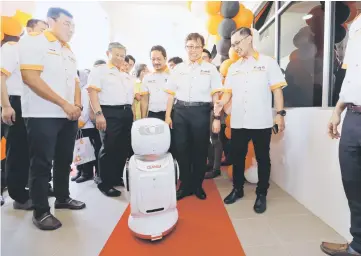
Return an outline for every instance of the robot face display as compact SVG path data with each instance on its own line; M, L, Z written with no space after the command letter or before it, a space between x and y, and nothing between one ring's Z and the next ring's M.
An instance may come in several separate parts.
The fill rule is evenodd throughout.
M156 135L163 134L164 132L164 125L162 124L159 124L155 125L144 125L139 128L139 134L142 135Z

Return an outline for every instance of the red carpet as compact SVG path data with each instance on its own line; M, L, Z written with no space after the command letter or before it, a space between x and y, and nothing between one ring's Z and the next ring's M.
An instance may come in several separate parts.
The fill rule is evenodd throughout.
M201 201L194 196L188 197L178 202L179 220L177 225L173 232L162 240L153 243L135 238L130 232L127 223L130 211L129 206L124 213L112 233L99 256L116 256L120 255L133 256L197 256L244 256L245 254L239 241L215 184L212 180L206 180L203 185L208 197L207 200Z

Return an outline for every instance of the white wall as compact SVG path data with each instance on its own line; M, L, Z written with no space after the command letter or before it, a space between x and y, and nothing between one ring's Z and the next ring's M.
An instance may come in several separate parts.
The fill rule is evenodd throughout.
M273 136L271 146L271 154L272 166L271 179L279 186L340 234L347 239L351 239L349 231L350 221L348 204L343 189L339 164L338 159L338 141L330 139L327 134L327 123L332 113L332 109L308 108L297 108L288 110L286 120L286 129L284 134Z

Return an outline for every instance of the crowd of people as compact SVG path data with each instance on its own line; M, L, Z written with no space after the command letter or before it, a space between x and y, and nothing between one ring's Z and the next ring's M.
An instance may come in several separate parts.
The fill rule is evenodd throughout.
M281 133L285 128L284 118L286 114L282 90L287 84L277 61L256 51L253 47L253 39L251 29L242 27L232 32L230 45L241 58L229 68L225 81L212 61L212 55L205 47L204 37L197 33L190 33L185 39L186 61L178 57L168 58L166 50L162 45L153 46L149 52L153 72L145 64L137 63L134 57L127 55L126 47L118 42L111 42L106 50L108 60L97 60L91 69L77 70L76 53L73 53L69 44L74 32L73 16L66 10L59 8L49 8L46 21L32 19L28 22L26 35L12 36L6 35L1 42L2 61L1 66L1 83L2 133L7 139L4 180L2 184L2 192L6 185L10 197L14 200L13 209L33 210L33 224L41 230L54 230L60 228L62 224L50 211L48 196L56 196L55 209L79 210L86 207L86 203L70 198L69 177L73 160L74 145L79 132L90 140L95 153L95 160L77 166L77 173L70 179L77 183L94 180L100 192L109 197L120 197L122 192L114 187L124 186L122 171L127 160L133 153L131 146L131 128L134 121L143 118L157 118L166 122L171 128L171 144L170 151L177 160L180 168L180 184L177 194L177 200L194 195L201 200L208 198L202 186L204 178L212 179L220 175L221 165L233 164L233 189L223 202L231 205L243 196L245 159L249 141L253 141L258 168L257 198L254 205L255 212L262 213L266 211L271 165L269 150L272 133ZM353 91L343 87L342 97L330 122L329 131L331 137L338 138L337 126L340 122L340 113L347 107L354 113L358 112L357 104L361 104ZM354 208L351 214L354 227L354 249L359 250L359 230L355 215L359 213L359 199L355 199L356 183L347 180L348 175L344 180L344 185L353 187L346 193ZM224 135L226 115L231 115L232 138L230 144ZM349 114L345 122L357 122L357 114ZM344 151L355 146L349 141L341 144ZM334 244L322 244L326 249L335 248ZM343 165L350 165L346 162L347 156L343 155ZM222 153L227 157L222 164ZM272 100L276 111L273 116ZM344 249L350 251L352 247L348 246Z

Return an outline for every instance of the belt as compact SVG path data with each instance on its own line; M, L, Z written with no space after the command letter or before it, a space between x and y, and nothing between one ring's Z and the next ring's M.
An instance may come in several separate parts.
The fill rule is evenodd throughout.
M211 103L209 102L190 102L182 101L178 99L175 105L182 106L190 107L197 106L211 106Z
M361 106L359 106L352 104L347 104L347 109L353 112L360 113L361 113Z
M132 105L128 104L123 104L125 105L101 105L101 108L117 109L121 109L122 110L127 109L131 109Z

